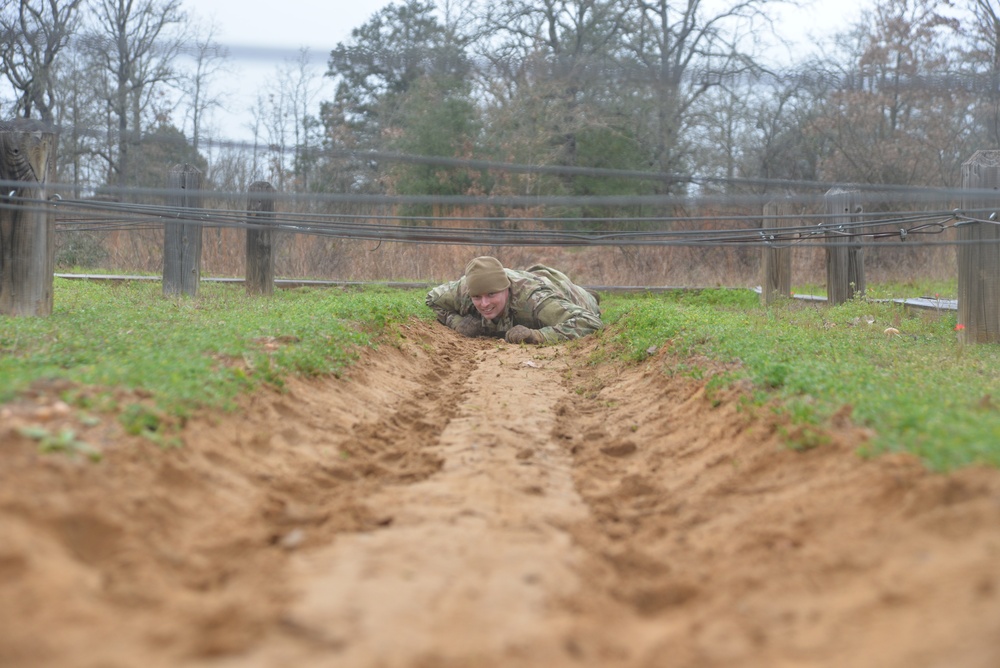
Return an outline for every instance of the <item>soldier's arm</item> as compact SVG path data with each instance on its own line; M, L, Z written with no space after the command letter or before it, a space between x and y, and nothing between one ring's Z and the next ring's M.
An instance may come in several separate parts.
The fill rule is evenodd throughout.
M425 300L426 305L433 310L439 322L451 328L455 329L464 316L468 314L471 301L466 305L462 295L461 286L461 279L435 287L429 292Z
M537 327L547 343L582 337L593 333L604 327L599 315L558 296L550 295L540 300L533 311Z

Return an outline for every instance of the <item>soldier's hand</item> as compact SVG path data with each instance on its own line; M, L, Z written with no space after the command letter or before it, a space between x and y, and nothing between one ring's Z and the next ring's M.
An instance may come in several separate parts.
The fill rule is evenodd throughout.
M455 331L464 336L469 337L477 337L483 334L482 321L481 317L476 315L471 314L463 317L455 326Z
M505 333L505 340L510 343L519 344L519 343L538 344L544 343L544 337L540 331L528 328L522 325L516 325Z

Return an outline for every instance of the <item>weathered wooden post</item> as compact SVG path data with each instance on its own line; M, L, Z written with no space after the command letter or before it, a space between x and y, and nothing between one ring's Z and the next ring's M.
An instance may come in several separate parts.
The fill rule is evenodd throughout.
M857 295L863 295L866 290L863 249L860 244L852 243L852 235L861 232L858 228L852 226L862 211L859 191L834 188L825 193L826 212L832 216L823 225L827 230L827 288L828 304L843 304Z
M51 314L53 307L53 283L55 259L55 244L54 225L49 206L45 204L47 183L54 182L56 142L56 133L45 124L27 119L0 122L0 181L6 182L0 185L0 314L15 316L42 316ZM22 199L34 200L23 205L18 202Z
M1000 220L1000 200L996 191L1000 185L1000 150L976 151L962 166L963 189L971 191L963 196L962 208L968 212L970 217L992 222L962 222L958 227L958 307L959 339L965 343L1000 343Z
M202 226L197 223L184 220L179 213L177 220L165 222L164 241L163 293L167 297L182 294L197 296L200 280L200 269L202 250ZM167 206L182 208L201 208L201 172L191 164L176 165L168 174L168 185Z
M269 182L257 181L249 186L246 222L248 226L246 234L246 272L245 285L248 294L269 295L273 294L274 279L273 230L275 204L273 195L276 191Z
M773 246L775 234L778 228L791 227L794 221L789 216L791 209L790 203L785 200L772 200L764 205L762 232L764 239L769 245L764 248L761 265L761 300L763 305L769 305L780 297L791 298L791 248L788 242L779 241Z

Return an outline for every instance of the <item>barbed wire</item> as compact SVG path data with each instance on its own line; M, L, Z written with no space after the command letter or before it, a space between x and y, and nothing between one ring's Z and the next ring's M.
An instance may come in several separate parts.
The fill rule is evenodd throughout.
M660 229L628 230L608 228L622 225L620 218L572 219L577 223L586 222L591 229L551 229L526 227L532 225L552 226L565 222L557 218L450 218L379 216L276 212L264 223L259 212L101 201L53 199L46 200L10 194L0 202L0 207L25 211L56 210L56 229L81 232L105 232L127 230L158 230L169 224L190 224L211 228L270 229L281 232L346 239L439 244L515 246L698 246L742 245L751 247L870 246L886 247L890 238L908 246L963 244L965 240L945 239L933 242L911 241L915 236L938 235L967 223L997 224L995 212L981 217L958 211L898 212L894 215L854 213L848 216L825 214L784 215L779 218L818 222L789 226L763 226L764 215L678 216L629 219L649 225L660 225ZM708 222L736 221L741 227L677 229L678 224L698 225ZM458 220L489 225L454 227Z
M751 245L777 247L784 245L885 244L895 239L913 246L913 236L942 235L946 230L968 223L994 223L1000 195L993 189L940 188L703 176L586 167L529 165L464 158L411 155L391 152L323 149L327 157L371 161L384 161L538 175L579 176L656 181L724 191L718 194L568 195L400 195L359 193L291 193L256 191L251 195L256 202L270 201L278 210L268 228L302 234L423 243L514 245ZM41 188L21 181L0 181L0 207L31 210L42 206L55 208L57 229L94 232L159 228L174 221L211 227L262 228L240 204L249 202L249 193L175 188L102 187L97 198L79 196L89 190L72 184L45 183L44 192L57 192L49 202L34 198ZM400 207L439 207L444 206L506 211L505 215L482 216L457 215L435 216L398 213ZM333 209L361 205L373 210L365 213L294 211L303 204ZM614 210L607 216L552 215L552 210L567 212L582 208ZM879 211L889 202L905 202L909 206L936 204L925 211L901 210ZM830 212L830 196L847 195L852 211ZM725 191L746 188L768 188L779 192L733 194ZM983 204L977 208L956 209L950 204L956 201ZM230 208L201 208L205 200L225 203ZM636 210L671 212L647 215L619 215ZM162 205L134 201L144 199L175 203ZM770 205L780 213L764 213L764 205ZM226 146L248 147L245 143L225 142ZM934 243L960 243L943 237ZM381 208L392 208L394 213L374 212Z
M703 189L697 194L563 195L497 194L453 195L410 195L354 192L345 193L291 192L254 193L257 197L278 202L303 202L334 204L358 204L417 205L432 204L455 205L487 205L503 207L571 206L579 205L620 207L631 206L758 206L771 202L780 202L791 205L815 205L824 201L826 195L838 192L854 192L859 205L905 200L909 204L979 200L1000 202L1000 193L992 189L976 189L798 180L719 177L566 166L535 166L476 160L377 152L359 153L377 159L418 162L438 166L490 168L497 171L555 175L634 179L645 178L675 184L691 184ZM198 196L225 199L246 199L245 191L197 190L126 186L102 186L98 189L65 183L47 183L46 192L74 193L78 199L85 192L99 193L100 201L124 201L147 197L161 198ZM28 186L22 181L0 180L0 192L15 192ZM763 192L740 192L746 188L763 188ZM341 151L327 149L332 155Z

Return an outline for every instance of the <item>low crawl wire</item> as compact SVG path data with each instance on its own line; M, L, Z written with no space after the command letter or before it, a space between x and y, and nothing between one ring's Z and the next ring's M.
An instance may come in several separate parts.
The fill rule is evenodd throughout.
M183 219L187 222L203 222L208 225L246 225L255 215L246 211L237 211L143 204L103 203L99 205L84 202L84 207L106 212L123 211L150 216ZM466 217L437 219L444 222L472 221L499 221L523 223L536 222L562 224L566 222L586 221L591 224L633 222L663 223L700 222L726 220L747 222L751 230L762 229L759 224L761 216L732 214L708 216L631 218L627 219L613 218L570 219L554 218L494 218L490 219ZM400 221L431 220L429 216L379 216L332 214L280 213L281 220L289 224L317 225L322 224L344 224L340 219L366 220L396 220ZM871 214L880 216L878 220L867 220L859 216L854 220L836 223L837 230L877 225L881 226L907 224L941 215L946 212L931 212L914 215L909 211L906 216L888 217L884 214ZM813 219L824 221L830 218L830 214L804 214L795 216L783 216L784 219L808 220ZM779 228L785 231L805 232L810 229L805 226ZM78 201L71 201L72 206L78 206Z
M351 224L336 220L337 216L309 214L300 217L282 215L275 228L314 235L385 240L413 241L421 243L478 243L498 245L612 245L704 245L728 243L768 246L777 241L787 241L805 246L801 236L822 237L829 243L830 236L886 238L897 233L875 236L863 231L851 231L874 226L898 226L900 222L912 223L934 219L926 215L912 215L907 218L874 221L860 220L839 224L834 232L821 226L812 227L772 228L753 227L741 230L670 230L635 232L572 233L552 231L498 230L494 228L447 228L391 225ZM132 217L89 222L89 227L76 221L74 229L95 231L111 229L158 229L163 222L180 221L208 226L261 227L247 220L250 216L244 211L221 212L217 210L171 206L86 202L86 208L109 213L114 211L127 213ZM44 206L45 201L11 197L20 201L4 206ZM774 233L762 242L759 236L763 229ZM81 203L72 199L61 205L77 207ZM757 221L761 217L748 215L744 220ZM921 233L925 225L912 228L914 233ZM694 219L674 218L670 222L689 221ZM727 220L739 220L738 216L729 216ZM713 219L709 217L697 217L701 220Z

